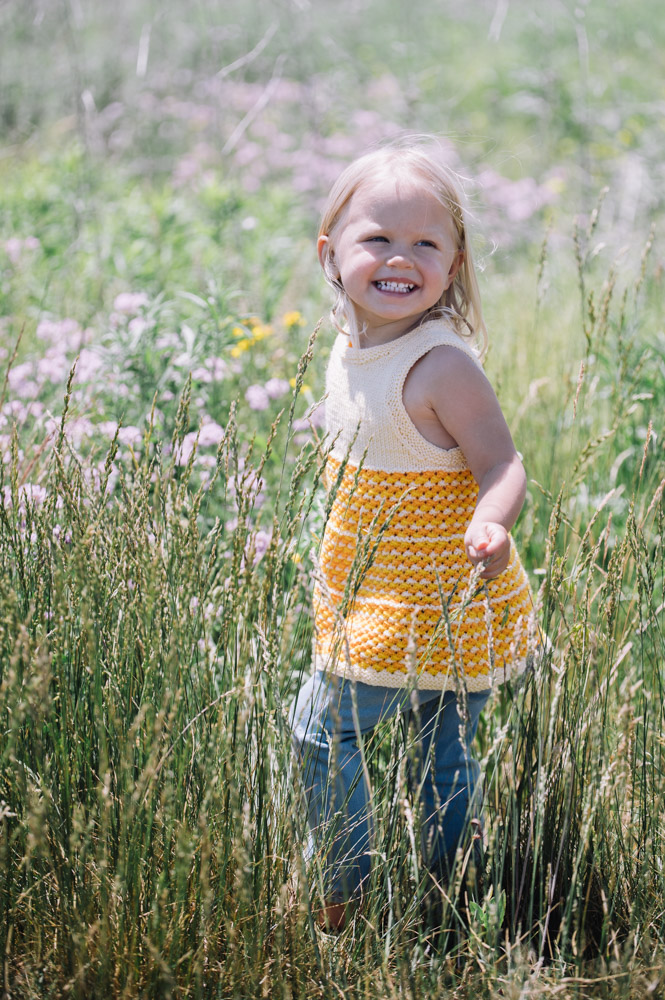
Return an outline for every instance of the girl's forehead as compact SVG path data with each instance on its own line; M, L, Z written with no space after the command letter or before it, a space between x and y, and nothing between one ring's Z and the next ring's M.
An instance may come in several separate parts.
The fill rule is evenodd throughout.
M351 224L357 219L368 215L382 217L388 214L405 211L414 218L424 215L430 219L444 220L455 228L449 205L433 187L427 179L411 171L400 170L396 173L383 170L362 180L347 202L339 216L335 228Z
M435 193L426 179L411 172L403 169L396 172L385 169L362 180L356 189L351 199L370 201L388 199L402 199L414 196L436 197Z

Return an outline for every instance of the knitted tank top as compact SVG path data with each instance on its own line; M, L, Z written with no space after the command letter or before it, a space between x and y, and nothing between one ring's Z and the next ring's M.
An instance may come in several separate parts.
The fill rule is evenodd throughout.
M497 579L478 581L466 556L463 539L477 502L478 488L460 448L445 450L425 440L411 420L401 398L406 376L417 360L438 344L459 348L481 366L472 348L442 320L432 320L386 344L357 351L342 334L335 340L327 370L326 428L333 445L326 467L326 480L335 497L322 542L319 573L314 592L315 624L314 655L316 669L375 685L401 687L416 675L419 689L454 689L463 675L469 691L483 690L523 671L535 644L531 594L528 581L512 542L509 566Z

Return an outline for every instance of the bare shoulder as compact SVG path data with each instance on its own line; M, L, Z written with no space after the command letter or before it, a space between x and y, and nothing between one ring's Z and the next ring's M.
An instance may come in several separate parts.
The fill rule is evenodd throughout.
M482 429L476 433L485 433L485 424L500 425L503 420L498 402L489 382L479 365L463 351L453 346L437 346L422 356L409 371L403 387L403 403L412 421L423 436L442 448L469 445L468 439L472 426Z
M436 395L452 390L463 391L468 388L477 391L482 387L491 390L490 384L480 365L463 351L453 346L441 345L433 348L419 359L410 370L408 379L412 387L416 387L427 396Z
M478 428L492 424L496 427L505 424L498 400L487 377L478 364L464 352L452 346L437 346L420 359L409 374L410 383L408 387L412 395L418 395L424 405L433 409L443 427L461 444L470 427Z

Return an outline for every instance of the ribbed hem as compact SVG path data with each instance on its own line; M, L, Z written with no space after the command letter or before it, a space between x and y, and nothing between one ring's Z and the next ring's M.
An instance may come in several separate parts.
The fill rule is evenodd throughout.
M456 691L462 684L470 692L484 691L516 679L525 673L532 661L532 657L528 656L509 666L503 667L495 667L490 673L473 676L455 675L452 671L432 673L425 670L416 673L415 677L402 670L391 671L368 668L363 669L353 664L337 662L332 664L323 656L317 653L314 657L314 669L328 674L370 685L398 689L412 685L419 690L427 690Z

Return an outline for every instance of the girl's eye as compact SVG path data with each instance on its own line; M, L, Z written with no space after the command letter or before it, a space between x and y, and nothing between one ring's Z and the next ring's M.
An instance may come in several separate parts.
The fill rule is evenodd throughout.
M388 242L387 238L383 236L375 236L368 238L367 242L374 242L376 241L381 242Z
M427 247L436 248L436 244L432 241L428 240L420 240L417 245L419 246L423 246Z

